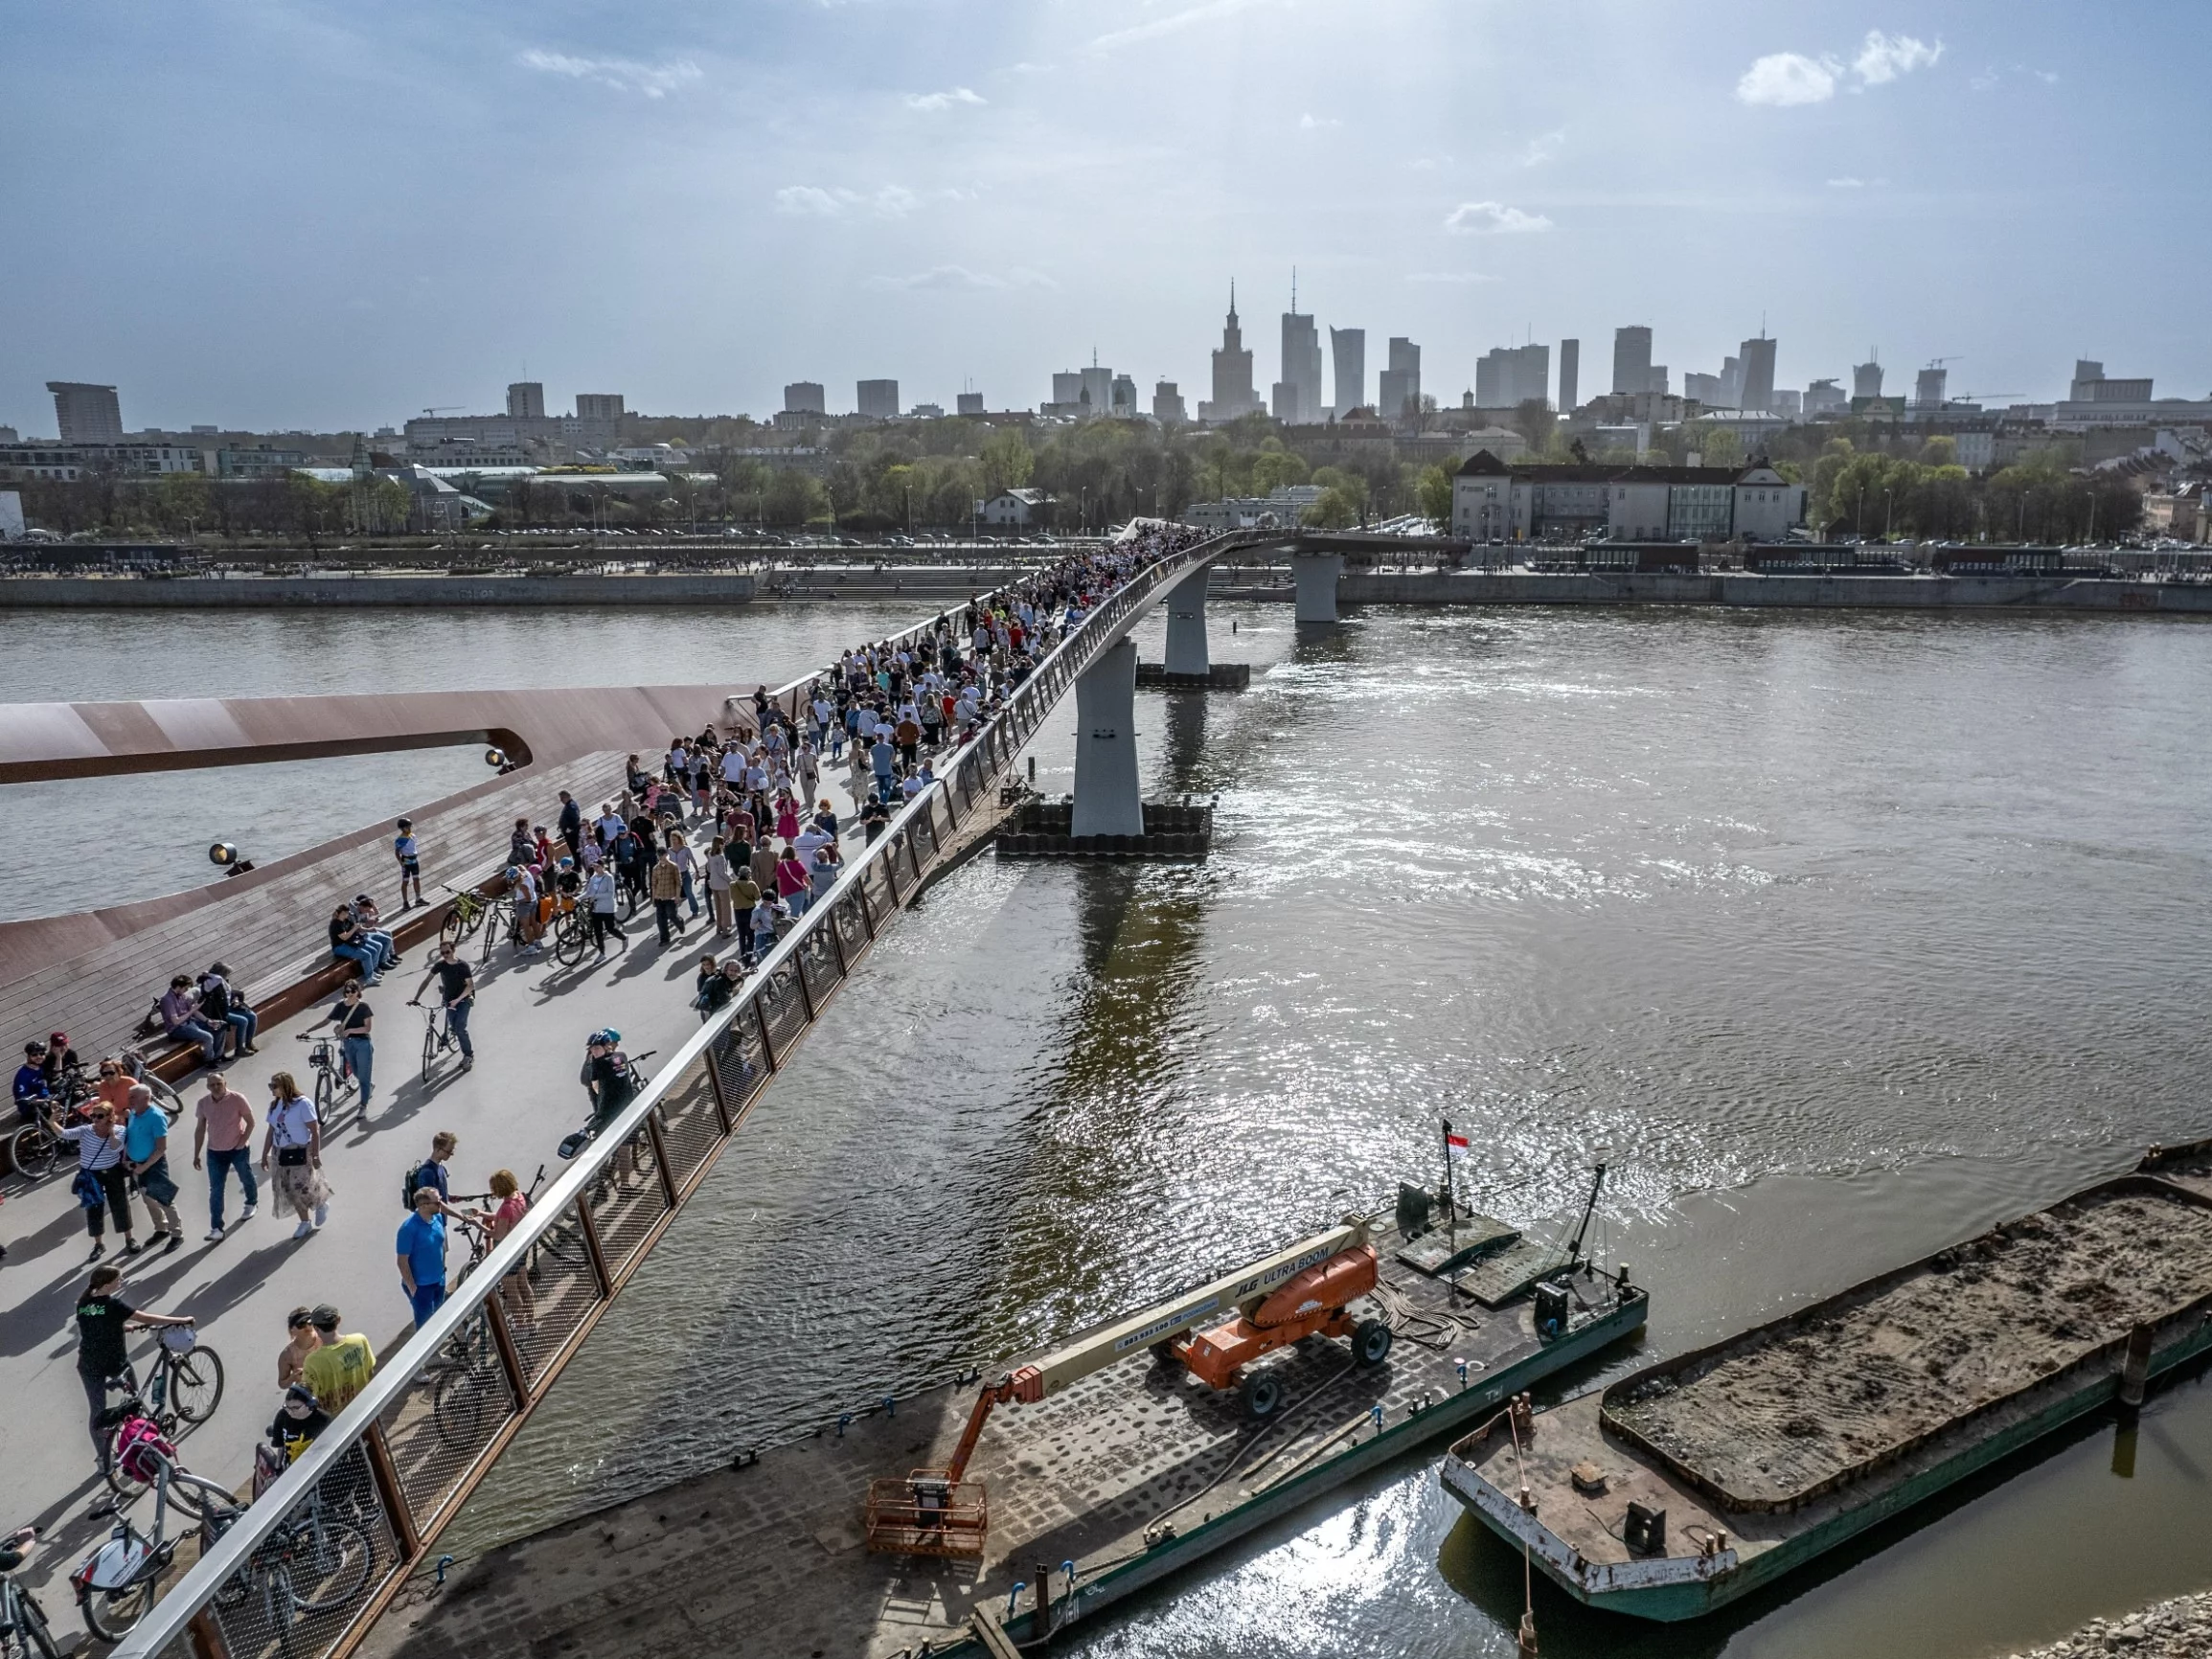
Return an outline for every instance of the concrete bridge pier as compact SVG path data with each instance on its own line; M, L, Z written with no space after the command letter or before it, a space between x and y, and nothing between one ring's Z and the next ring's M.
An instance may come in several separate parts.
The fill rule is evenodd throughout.
M1071 836L1143 835L1145 830L1133 724L1137 647L1126 639L1104 652L1076 681L1077 742Z
M1291 561L1296 584L1295 622L1300 625L1335 623L1339 620L1337 606L1337 583L1343 568L1342 555L1295 554Z
M1202 565L1167 593L1165 602L1168 613L1163 670L1170 678L1180 676L1205 677L1211 672L1205 612L1205 602L1210 568Z

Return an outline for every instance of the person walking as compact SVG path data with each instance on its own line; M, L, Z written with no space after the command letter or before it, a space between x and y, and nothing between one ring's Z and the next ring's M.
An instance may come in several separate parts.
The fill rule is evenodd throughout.
M358 981L349 981L342 989L340 1001L322 1018L307 1028L308 1033L332 1023L337 1027L344 1065L358 1086L360 1108L365 1115L372 1094L374 1059L374 1010L365 1000L363 985Z
M290 1206L299 1218L293 1239L302 1240L327 1222L331 1193L321 1172L323 1128L311 1102L302 1095L294 1076L286 1070L272 1075L268 1086L272 1097L261 1160L262 1170L268 1171L274 1159L274 1180L278 1198Z
M111 1437L103 1422L109 1380L121 1379L135 1393L138 1384L128 1359L126 1332L129 1329L191 1327L193 1317L152 1314L128 1304L121 1293L123 1271L115 1263L95 1266L86 1291L74 1308L79 1339L76 1365L88 1407L88 1427L95 1452L97 1474L104 1479L109 1467Z
M168 1168L168 1117L155 1103L150 1087L140 1082L129 1091L129 1114L125 1126L125 1160L145 1201L153 1228L146 1248L152 1250L158 1246L163 1254L173 1253L182 1243L182 1223L172 1204L179 1191Z
M610 934L627 944L627 937L617 920L617 895L614 875L603 865L594 869L585 884L584 895L596 955L603 958L605 952L606 939Z
M650 896L653 903L659 941L664 949L683 929L678 911L682 887L681 873L673 860L672 849L663 848L660 856L651 867L650 878Z
M368 1338L357 1333L340 1334L341 1316L337 1307L329 1304L316 1305L309 1316L318 1343L304 1362L302 1379L313 1393L320 1407L333 1416L354 1398L374 1376L377 1361Z
M445 1270L446 1224L444 1200L438 1189L426 1183L417 1187L412 1199L412 1212L397 1232L396 1250L399 1277L411 1307L416 1328L422 1328L446 1298Z
M717 937L727 938L735 927L731 893L734 876L726 852L726 842L718 835L711 840L708 852L703 862L703 876L708 895L709 905Z
M402 913L424 902L421 887L420 846L409 818L403 817L397 820L393 850L399 869Z
M458 1071L465 1073L473 1069L474 1051L468 1024L476 989L471 966L459 959L452 942L440 941L438 959L431 965L409 1006L421 1007L422 994L434 978L439 982L442 1006L446 1016L448 1028L460 1047L462 1057Z
M210 1191L210 1228L205 1241L217 1241L225 1236L225 1190L229 1174L237 1173L243 1201L240 1221L252 1219L257 1211L259 1193L252 1163L251 1139L256 1120L247 1098L229 1087L225 1073L209 1073L204 1096L196 1102L193 1160L194 1170L207 1169Z
M680 896L688 910L689 919L697 920L703 910L699 895L699 861L683 830L672 828L667 835L667 855L675 865L681 876Z
M88 1111L86 1124L59 1127L59 1136L76 1144L80 1167L71 1191L85 1213L88 1235L93 1241L90 1260L97 1261L105 1254L103 1212L112 1216L117 1232L123 1236L125 1256L135 1256L141 1247L135 1239L129 1197L125 1141L112 1104L97 1101Z
M776 868L777 896L793 917L803 915L808 905L810 884L807 867L800 861L792 846L785 845Z
M729 907L734 929L740 937L741 957L749 965L753 959L751 944L751 913L761 899L762 889L753 876L748 863L735 868L728 895Z
M568 847L569 856L574 857L580 852L582 837L582 809L569 791L563 789L559 794L560 807L557 821L557 831Z

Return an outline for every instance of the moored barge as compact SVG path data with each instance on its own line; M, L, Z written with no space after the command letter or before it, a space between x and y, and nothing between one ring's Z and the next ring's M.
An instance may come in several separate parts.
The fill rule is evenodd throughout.
M1578 1602L1659 1622L1690 1619L1725 1605L2115 1398L2138 1399L2146 1380L2212 1348L2212 1196L2182 1183L2138 1173L2102 1184L1734 1338L1652 1367L1547 1412L1496 1414L1451 1448L1440 1470L1446 1488Z

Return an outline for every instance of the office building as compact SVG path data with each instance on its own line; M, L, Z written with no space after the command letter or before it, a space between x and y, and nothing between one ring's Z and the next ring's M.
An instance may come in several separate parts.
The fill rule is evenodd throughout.
M985 403L983 394L964 392L956 395L956 413L960 416L982 416L985 412Z
M1653 364L1647 372L1646 393L1661 397L1669 396L1670 374L1668 365L1662 364Z
M1378 412L1384 420L1396 420L1411 415L1418 415L1421 407L1420 347L1405 337L1390 337L1387 348L1387 367L1380 376Z
M1518 348L1494 348L1478 361L1474 402L1478 407L1494 409L1513 408L1527 400L1548 401L1550 347L1535 343Z
M1881 398L1883 375L1882 369L1870 349L1869 360L1853 368L1854 388L1853 399L1871 399Z
M1834 379L1817 379L1808 387L1803 396L1803 413L1808 417L1838 412L1848 408L1850 401Z
M1948 371L1939 364L1932 364L1917 374L1913 402L1915 408L1932 410L1941 408L1945 404Z
M856 411L863 417L887 420L897 419L900 410L899 388L897 379L867 379L856 383Z
M1721 375L1687 370L1684 376L1683 397L1707 408L1723 407L1723 383Z
M1281 315L1282 378L1273 386L1272 406L1276 419L1289 425L1319 422L1324 412L1322 356L1317 329L1311 314L1296 312L1294 277L1291 308Z
M1212 399L1200 401L1198 414L1201 421L1220 422L1234 420L1260 408L1254 391L1252 352L1243 344L1232 282L1230 303L1220 347L1212 352Z
M65 443L119 443L124 436L117 393L115 386L69 382L47 382L47 390L54 396L59 438Z
M1048 413L1073 416L1083 412L1083 378L1080 371L1055 372L1052 377L1052 393Z
M1742 409L1763 411L1770 409L1774 399L1774 373L1776 342L1763 334L1759 337L1743 341L1740 347L1739 396L1736 406Z
M545 417L543 388L540 382L518 382L508 385L506 406L508 416L513 419L541 420Z
M2076 360L2067 401L2088 403L2149 403L2153 398L2153 379L2149 377L2137 378L2108 378L2101 361Z
M1360 329L1332 329L1330 334L1334 377L1333 413L1339 419L1364 404L1364 330Z
M1113 372L1096 364L1094 352L1094 364L1079 372L1081 389L1078 400L1083 405L1088 416L1105 416L1112 411Z
M826 398L825 388L821 383L808 382L787 383L784 389L784 412L787 414L809 414L821 415L826 413Z
M1564 338L1559 343L1559 369L1558 409L1562 415L1571 414L1576 407L1579 389L1579 338Z
M1616 329L1613 358L1612 392L1619 394L1633 394L1655 390L1652 384L1652 330L1646 326L1630 326Z
M1133 378L1126 375L1114 375L1111 381L1110 411L1116 418L1133 419L1138 415L1137 393Z
M618 421L626 415L625 400L622 395L580 394L576 398L576 413L580 420L612 422Z
M1184 400L1175 382L1161 380L1156 383L1152 402L1152 418L1163 426L1174 426L1186 423L1187 419Z

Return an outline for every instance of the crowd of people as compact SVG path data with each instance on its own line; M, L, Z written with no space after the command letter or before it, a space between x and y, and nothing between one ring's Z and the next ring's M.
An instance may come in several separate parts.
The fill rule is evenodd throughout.
M1084 550L906 636L851 648L796 695L781 701L760 687L722 728L676 738L648 764L630 756L622 791L593 812L564 789L551 829L516 819L505 864L519 956L532 958L563 910L582 909L599 949L628 943L620 913L650 905L664 945L704 919L718 947L702 958L692 993L703 1018L729 1003L752 966L844 874L846 838L874 843L901 805L924 790L1029 677L1041 658L1118 586L1184 544L1192 533L1161 525L1105 549ZM208 1069L193 1111L191 1164L208 1177L209 1242L226 1237L226 1187L236 1178L245 1221L255 1216L266 1181L305 1239L328 1222L331 1193L323 1175L324 1125L292 1072L274 1073L261 1115L220 1068L226 1054L253 1054L259 1021L220 962L196 979L180 974L160 1008L163 1030L198 1047ZM181 1245L168 1118L121 1059L105 1059L81 1122L57 1125L79 1154L76 1184L98 1262L111 1219L128 1257ZM443 1131L408 1176L393 1252L399 1290L418 1327L445 1301L451 1227L480 1229L487 1249L520 1223L530 1201L511 1170L492 1171L489 1205L472 1211L452 1195L449 1169L459 1139ZM257 1491L366 1385L378 1363L373 1345L328 1305L292 1308L275 1379L281 1398L256 1469ZM189 1314L153 1314L126 1299L116 1264L101 1261L78 1305L79 1364L102 1469L110 1452L100 1414L112 1386L137 1387L124 1339L127 1329L191 1323ZM374 1081L374 1015L364 996L401 957L366 894L331 911L330 949L359 970L319 1024L333 1025L365 1106ZM619 1114L637 1085L611 1032L594 1033L584 1075L598 1124ZM29 1047L14 1088L19 1113L51 1107L75 1058L60 1033ZM415 995L418 1003L434 984L467 1067L475 975L445 946ZM403 819L394 842L402 911L421 903L420 844ZM858 811L841 815L821 780L843 765ZM502 1291L511 1317L529 1323L528 1280L513 1274ZM151 1225L146 1245L135 1237L134 1191Z

